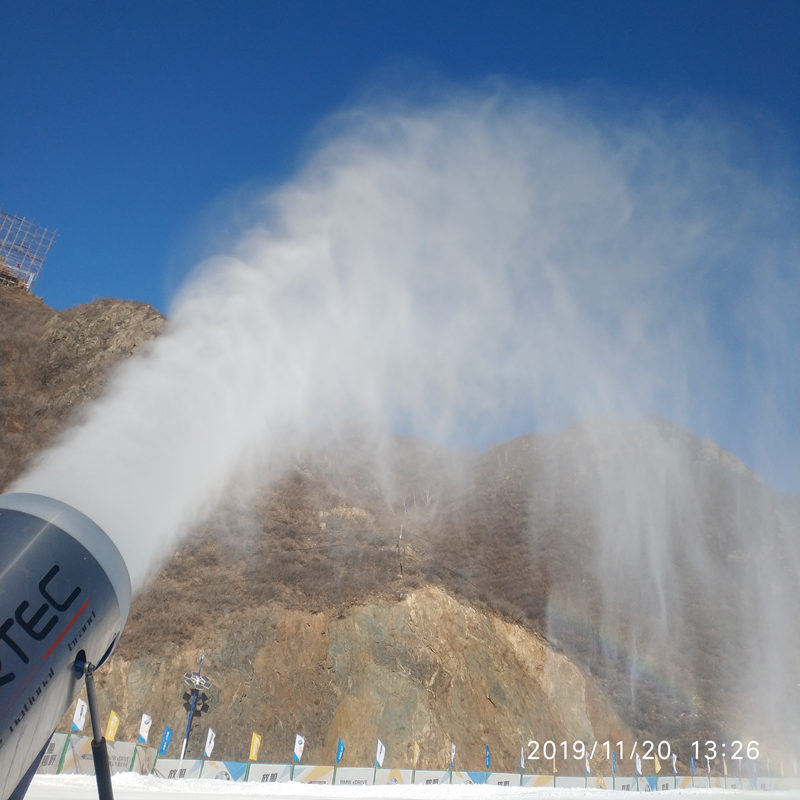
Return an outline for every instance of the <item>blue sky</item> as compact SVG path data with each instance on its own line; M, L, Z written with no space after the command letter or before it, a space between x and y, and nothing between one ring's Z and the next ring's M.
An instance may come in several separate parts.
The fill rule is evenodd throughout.
M692 92L734 109L744 104L771 112L790 130L800 128L800 4L794 0L691 2L534 2L309 0L120 2L1 2L0 8L5 24L2 147L4 165L0 179L0 207L60 232L35 291L57 309L105 295L148 302L164 311L187 265L186 244L210 204L245 183L279 181L295 171L313 126L327 114L352 102L378 82L398 88L428 72L453 81L473 81L491 75L565 88L594 80L667 97Z
M643 97L666 106L679 97L727 111L733 119L758 119L764 128L764 159L771 169L783 162L789 175L798 175L800 114L800 1L778 0L762 3L737 0L575 2L338 0L70 2L0 2L4 40L1 208L59 232L34 292L57 310L105 296L144 301L167 313L173 294L199 255L213 211L223 199L252 187L282 183L296 172L313 147L315 127L330 114L378 94L424 88L427 81L467 85L490 77L563 91L613 92L622 106ZM779 482L796 485L796 476Z

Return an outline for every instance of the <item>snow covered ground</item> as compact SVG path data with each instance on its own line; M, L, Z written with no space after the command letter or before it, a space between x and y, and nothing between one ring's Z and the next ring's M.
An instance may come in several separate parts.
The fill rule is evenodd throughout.
M445 785L345 786L313 785L294 782L269 784L251 783L234 783L205 779L171 780L125 773L113 776L114 800L183 800L187 797L218 798L222 799L239 797L260 798L267 800L552 800L571 800L575 798L594 798L598 800L630 800L631 792L590 789L501 787L481 785ZM36 775L25 800L94 800L97 796L95 781L91 776L60 775L56 776ZM694 788L670 790L665 796L685 800L717 800L723 798L744 800L799 800L800 791L777 791L773 792Z

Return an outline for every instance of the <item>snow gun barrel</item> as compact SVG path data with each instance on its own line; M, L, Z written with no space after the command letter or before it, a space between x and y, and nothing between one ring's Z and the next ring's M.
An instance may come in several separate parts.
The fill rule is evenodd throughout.
M131 596L130 578L124 560L107 534L83 513L60 501L37 494L9 493L0 495L0 800L16 800L23 797L56 727L82 686L84 664L101 665L111 653L127 619Z

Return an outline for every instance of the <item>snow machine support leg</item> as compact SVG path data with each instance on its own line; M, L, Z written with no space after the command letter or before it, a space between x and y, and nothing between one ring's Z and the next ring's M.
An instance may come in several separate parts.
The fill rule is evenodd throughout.
M113 793L108 752L105 738L101 734L93 674L95 667L91 664L81 661L76 663L76 669L85 676L88 704L93 736L91 744L99 800L113 800Z

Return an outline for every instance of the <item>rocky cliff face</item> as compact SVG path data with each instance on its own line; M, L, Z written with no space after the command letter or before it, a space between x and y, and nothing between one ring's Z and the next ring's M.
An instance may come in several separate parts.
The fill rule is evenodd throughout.
M345 764L370 765L378 737L387 745L387 766L400 767L411 765L415 740L421 747L419 768L447 768L451 742L457 745L457 763L465 768L480 768L486 743L490 744L496 770L518 770L520 749L531 740L629 741L630 732L610 706L599 686L564 655L553 652L540 636L494 614L467 606L439 588L427 586L398 599L378 597L350 607L342 614L296 610L273 603L232 613L222 630L214 621L213 598L208 597L207 624L197 628L163 658L140 660L117 654L103 671L103 706L117 709L123 718L122 737L135 738L142 709L179 732L185 728L186 715L178 702L181 675L203 649L206 654L205 668L213 681L208 710L190 740L189 752L201 756L207 724L217 732L216 749L232 758L246 759L251 730L263 734L261 758L268 761L289 761L296 732L304 733L307 763L332 763L339 735L347 745Z
M83 405L101 393L115 364L131 355L162 330L165 322L164 317L146 304L113 300L100 300L60 312L53 311L23 287L3 285L0 289L0 379L2 383L2 423L0 427L0 445L3 455L0 467L0 484L4 487L23 470L33 456L67 425L76 421Z
M217 732L216 752L227 758L246 758L251 730L263 734L262 759L286 762L298 731L306 736L306 762L331 763L339 735L347 742L346 764L372 764L378 736L386 743L388 766L410 765L414 741L422 745L420 767L447 767L451 742L456 743L458 766L481 768L484 744L490 744L494 769L517 770L521 746L530 741L671 740L685 762L693 739L764 735L768 723L799 718L797 691L780 691L777 706L769 706L770 687L800 672L800 644L796 627L771 620L783 649L769 653L761 636L770 602L791 620L800 616L797 498L772 492L732 456L669 423L648 421L612 437L604 426L578 426L560 435L528 435L476 453L455 453L408 438L355 430L297 454L283 477L225 505L191 534L136 598L116 654L98 673L101 704L121 714L120 738L135 739L142 712L153 715L155 732L168 725L180 736L186 724L182 675L195 668L201 651L214 684L207 713L197 721L188 752L198 756L209 724ZM3 488L104 389L116 364L142 348L165 327L162 316L146 305L105 300L56 313L23 289L0 287L2 411L0 422ZM582 762L558 760L559 771L582 774ZM659 512L665 521L658 535L643 533ZM754 679L762 650L764 669Z

